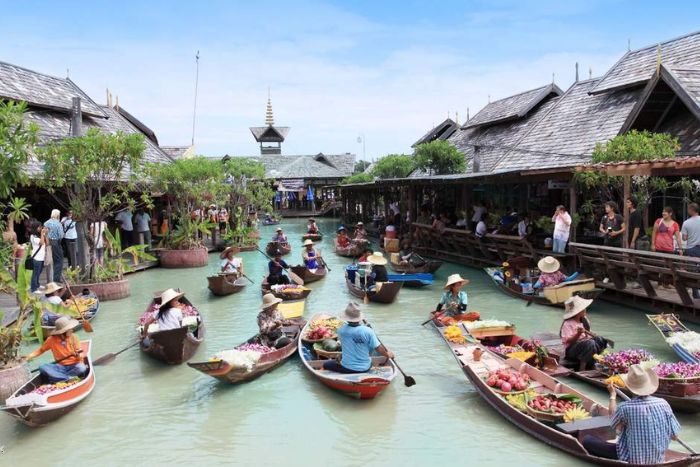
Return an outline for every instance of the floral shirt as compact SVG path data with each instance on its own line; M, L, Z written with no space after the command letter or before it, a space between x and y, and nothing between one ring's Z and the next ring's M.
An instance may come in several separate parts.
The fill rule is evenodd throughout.
M279 337L274 331L276 331L275 326L278 323L283 323L284 319L277 307L261 311L257 317L257 321L260 332L260 339L262 344L270 346L274 345L274 341Z
M542 287L548 287L558 285L564 281L566 277L561 271L557 271L553 273L541 273L541 274L538 280L542 285Z

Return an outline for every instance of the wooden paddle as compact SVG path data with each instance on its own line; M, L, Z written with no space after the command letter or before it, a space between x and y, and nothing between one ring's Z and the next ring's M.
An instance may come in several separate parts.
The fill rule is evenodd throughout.
M297 285L302 286L304 285L304 282L302 278L301 278L296 274L290 270L288 270L284 271L288 274L292 281L296 283ZM256 250L262 254L267 258L272 261L273 259L271 258L265 253L256 246Z
M319 256L318 258L321 265L323 267L329 272L333 272L332 271L323 258L321 254L321 250L319 248Z
M392 359L388 359L392 361L392 362L403 376L404 378L404 383L406 387L410 387L416 384L416 383L415 379L411 376L407 375L397 363L393 357ZM365 321L365 325L371 328L372 328L370 324ZM386 350L386 348L379 338L377 337L380 343L380 345L384 346Z
M697 457L698 453L695 450L678 437L676 437L676 441L680 444L693 455ZM619 389L617 386L614 386L616 392L623 400L628 401L630 400L630 397Z
M104 365L112 362L118 355L131 348L139 344L141 342L137 341L115 353L109 353L104 355L100 357L96 360L92 362L94 366L95 365Z
M55 361L51 362L51 364L55 364L60 363L60 362L73 357L78 357L79 354L82 353L82 350L80 350L76 353L78 354L69 355ZM37 368L30 371L33 373L40 371L40 368Z
M82 312L74 295L70 286L66 285L70 294L72 300L76 307L76 309L80 315L83 322L82 321L83 328L86 332L91 333L94 331L92 326L86 318L84 313ZM67 284L66 280L64 275L62 275L63 284Z
M247 279L247 280L251 282L251 284L255 284L255 282L246 275L244 273L240 272L241 276L242 276Z
M437 317L435 315L438 311L436 310L432 312L433 314L433 316L429 319L421 324L421 326L423 326L429 323L434 321Z

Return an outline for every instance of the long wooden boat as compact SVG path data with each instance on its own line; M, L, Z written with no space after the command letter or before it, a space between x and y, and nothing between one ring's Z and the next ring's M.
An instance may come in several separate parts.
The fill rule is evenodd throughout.
M265 226L277 225L281 222L277 219L273 219L267 220L268 219L263 219L261 222L262 225Z
M291 252L292 248L291 244L287 243L273 242L268 243L266 247L266 253L273 258L278 250L283 256L288 254Z
M242 252L246 252L255 251L257 248L257 244L250 244L248 245L243 245L239 246L239 251Z
M241 277L237 277L236 272L231 274L219 274L207 277L209 290L216 296L224 296L237 293L244 289L247 284L247 280Z
M495 278L493 273L499 270L499 268L484 268L484 270L499 289L506 294L512 297L541 305L552 306L563 308L565 300L574 295L578 295L584 298L591 299L597 298L604 290L594 287L594 279L582 279L560 284L556 286L544 288L541 293L523 293L520 288L513 288Z
M394 271L398 273L414 274L421 273L426 273L433 274L442 266L443 262L435 260L427 260L424 264L417 266L410 263L401 264L393 261L393 256L389 262L390 268Z
M471 343L457 344L447 341L441 329L441 335L472 385L483 399L503 417L528 434L547 444L571 455L593 464L611 466L630 466L625 462L591 455L582 445L582 439L589 434L611 440L615 438L615 434L610 428L610 415L607 408L569 386L537 369L516 359L504 360L491 353L481 345ZM581 398L583 407L593 416L589 419L553 425L542 422L525 412L519 410L513 406L501 395L488 386L484 380L490 372L501 368L510 368L528 375L532 380L531 389L538 393L572 394ZM668 466L683 466L696 464L699 459L697 455L692 455L673 450L667 450L665 462L657 465ZM477 348L482 354L477 362L474 358L474 352Z
M286 293L283 291L276 291L268 282L266 276L261 283L261 294L264 295L268 293L272 293L275 297L283 299L285 301L290 301L302 299L306 298L313 290L304 287L300 293L292 293L290 292ZM294 286L296 284L289 284Z
M10 397L6 400L2 410L27 425L34 427L45 425L59 418L72 410L90 395L96 384L96 379L91 359L91 340L81 341L82 355L86 357L87 374L77 383L66 387L53 389L43 393L35 392L39 387L49 384L43 375L39 374L35 376L21 387Z
M300 277L304 282L306 284L320 280L324 278L327 274L327 269L324 267L319 267L313 272L303 265L299 265L295 266L291 266L291 271Z
M403 285L403 282L383 282L378 292L376 291L367 291L357 286L349 280L346 273L346 284L351 294L359 298L364 299L365 295L372 302L388 304L393 303L397 297Z
M200 314L197 310L197 327L193 332L189 327L185 326L174 329L149 333L147 337L151 341L147 346L145 340L140 333L138 338L142 341L140 347L142 352L151 357L162 362L175 365L180 364L188 360L193 356L204 339L205 335L205 330L203 321ZM152 301L145 313L152 313L160 304L160 297L156 296ZM186 297L182 297L180 301L184 304L189 306L193 306Z
M305 240L309 239L315 242L321 241L323 236L321 233L307 233L303 235L302 236L302 241Z
M323 369L324 359L319 359L315 354L311 343L307 343L300 339L298 345L298 351L304 367L323 384L330 388L357 399L365 400L374 398L389 386L396 375L397 370L392 361L382 357L372 357L372 368L366 373L343 374ZM316 314L302 329L302 337L308 330L309 324L315 320L332 318L332 316L323 314Z
M432 285L434 277L431 273L402 273L400 274L388 274L389 281L394 282L401 282L407 287L417 288Z
M74 318L78 320L79 325L76 329L82 328L83 322L86 321L91 322L98 313L100 309L100 301L96 294L92 291L86 288L84 288L80 293L75 295L75 299L85 298L94 299L95 301L93 305L84 310L81 308L83 314L81 318L72 314L70 316L76 317ZM55 326L42 325L42 328L44 337L48 337L55 328ZM72 299L68 298L68 302L70 303Z
M673 334L678 333L691 332L680 320L675 314L659 314L657 315L646 315L648 319L657 329L665 339L670 338ZM696 364L700 363L700 358L679 344L669 344L676 354L684 361L688 363Z
M263 354L250 370L246 368L235 367L231 365L224 360L213 360L187 364L192 368L226 383L232 384L236 384L250 381L264 374L273 370L282 364L296 353L298 349L298 342L301 331L306 322L303 318L296 318L294 324L283 327L284 334L292 340L289 344L279 349ZM250 343L260 343L259 335L256 335L241 344Z
M340 256L347 257L357 257L361 256L365 249L369 244L369 240L361 241L351 240L349 245L346 247L342 247L338 246L336 238L335 243L335 253Z

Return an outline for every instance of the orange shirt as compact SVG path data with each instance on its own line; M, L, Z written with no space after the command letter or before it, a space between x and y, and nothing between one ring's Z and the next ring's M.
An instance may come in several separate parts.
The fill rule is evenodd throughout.
M40 348L29 354L27 357L34 358L42 354L48 350L51 350L55 361L58 361L65 357L69 357L64 360L60 361L59 364L64 365L73 365L82 362L83 358L82 356L75 357L81 349L80 341L76 335L72 335L69 339L62 339L62 336L51 336L46 339Z

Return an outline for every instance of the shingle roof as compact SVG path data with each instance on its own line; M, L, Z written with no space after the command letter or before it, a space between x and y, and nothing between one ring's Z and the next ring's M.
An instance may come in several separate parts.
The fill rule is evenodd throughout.
M700 31L655 45L628 52L605 74L598 84L591 90L593 94L642 84L649 80L653 71L657 67L658 55L657 49L660 45L662 63L671 66L681 65L686 66L695 66L700 65Z
M137 129L155 144L158 145L158 140L156 135L154 131L146 125L140 120L120 106L116 107L117 111Z
M458 129L458 125L452 119L448 118L430 130L412 145L413 147L436 140L446 140Z
M178 159L187 157L194 154L194 146L162 146L161 144L160 149L167 154L173 159Z
M58 78L0 61L0 98L10 99L18 101L25 101L32 106L64 112L70 112L72 107L72 97L81 97L81 109L84 114L105 118L105 114L97 104L68 78Z
M307 179L320 178L336 178L341 179L351 175L354 169L355 155L350 153L331 155L326 155L321 153L314 155L265 155L249 157L248 158L262 163L265 168L267 178L303 178Z
M693 68L687 67L666 67L664 64L663 68L666 69L684 91L688 98L688 99L684 101L700 119L700 67Z
M278 137L283 141L289 133L290 127L265 126L263 127L250 127L250 130L256 140L256 141L260 142L266 132L271 131L273 135L273 139L276 141ZM269 134L261 141L265 142L270 138Z
M554 84L549 84L489 103L464 125L463 128L467 128L496 123L521 118L536 106L550 94L560 95L564 93L559 87Z

